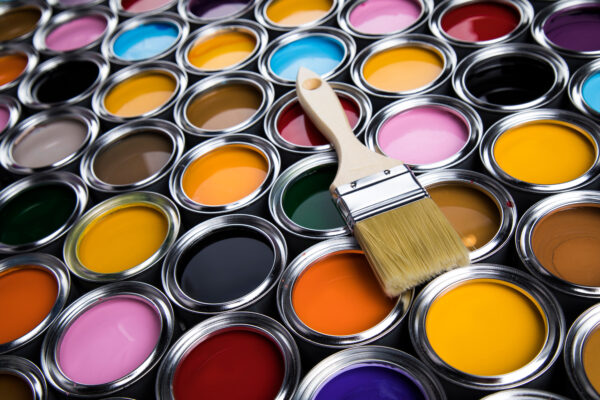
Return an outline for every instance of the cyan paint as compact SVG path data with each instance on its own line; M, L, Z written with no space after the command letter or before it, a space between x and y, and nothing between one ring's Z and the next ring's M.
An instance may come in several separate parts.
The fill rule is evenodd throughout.
M270 66L273 72L280 77L287 80L295 81L298 70L301 66L309 68L320 75L324 75L336 68L344 58L345 53L345 49L342 43L336 39L324 36L311 36L299 39L281 47L274 52L270 61Z
M165 22L154 22L143 24L122 33L117 37L113 45L113 50L116 56L122 59L130 61L136 61L148 59L156 56L162 53L171 47L176 41L179 34L179 30L177 26L171 23Z
M598 112L600 112L600 72L597 72L585 80L583 84L582 91L582 95L585 102L589 107Z

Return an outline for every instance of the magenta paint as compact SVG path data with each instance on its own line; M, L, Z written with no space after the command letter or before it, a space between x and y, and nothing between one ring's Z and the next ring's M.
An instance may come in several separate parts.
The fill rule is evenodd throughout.
M77 383L89 385L104 384L121 378L138 368L148 357L156 347L161 331L161 318L159 312L151 305L142 299L131 296L116 296L96 304L79 315L66 330L59 343L58 352L58 365L65 376Z
M85 47L99 38L103 35L107 27L108 22L104 17L97 15L89 15L70 20L58 26L54 29L46 36L45 43L48 48L55 51L69 51Z
M438 106L423 106L406 110L390 117L382 125L377 134L378 147L387 155L412 165L422 165L435 163L446 159L457 153L467 142L469 138L469 128L463 117L450 108Z
M384 34L399 31L408 27L417 21L422 11L421 4L416 0L366 0L353 8L349 15L349 21L354 29L360 32L371 34Z
M7 126L9 122L10 118L10 112L8 108L2 105L0 105L0 132L2 132Z

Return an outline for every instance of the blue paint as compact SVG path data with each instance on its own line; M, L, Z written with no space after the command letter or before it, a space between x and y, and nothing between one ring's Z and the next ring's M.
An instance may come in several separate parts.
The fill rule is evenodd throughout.
M595 111L600 113L600 72L596 72L596 73L589 77L584 81L582 89L582 93L583 99L587 105Z
M132 29L121 33L116 39L113 45L113 50L116 56L122 59L130 61L136 61L148 59L156 56L162 53L168 49L175 43L179 33L178 27L174 24L162 22L155 22L140 25Z
M336 68L344 58L345 52L343 44L336 39L324 36L310 36L295 41L281 47L274 52L270 61L270 67L275 74L284 79L295 82L298 70L301 66L309 68L320 75L324 75Z
M400 370L383 364L357 364L338 373L321 387L314 399L319 400L422 400L427 399L420 384Z

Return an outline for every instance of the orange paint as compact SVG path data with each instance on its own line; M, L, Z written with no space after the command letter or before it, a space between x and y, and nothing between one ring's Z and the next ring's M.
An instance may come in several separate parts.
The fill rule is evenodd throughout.
M10 342L23 336L32 330L44 320L54 305L58 294L58 285L54 275L46 270L32 266L24 266L12 268L0 273L0 314L4 320L0 325L0 344Z
M0 86L5 85L13 81L19 77L23 72L26 68L28 63L28 59L26 55L21 53L11 54L0 55Z
M362 251L354 250L347 250L328 255L311 264L296 280L292 293L292 301L294 309L299 318L309 327L314 330L329 335L351 335L365 331L375 326L385 318L394 308L396 300L388 298L381 289Z

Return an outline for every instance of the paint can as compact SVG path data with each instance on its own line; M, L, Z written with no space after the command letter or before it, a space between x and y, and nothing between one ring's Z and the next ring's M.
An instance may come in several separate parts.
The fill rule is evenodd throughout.
M273 224L259 217L243 214L232 214L213 218L195 226L180 237L164 259L162 270L162 284L166 294L176 307L176 312L181 318L179 324L189 328L209 316L232 311L252 311L267 315L275 316L275 287L279 281L287 262L287 247L283 235Z
M205 141L186 152L172 170L169 180L170 194L182 210L184 226L191 226L214 215L237 211L260 216L268 216L266 196L278 175L280 168L280 159L276 149L270 142L257 136L248 134L230 134Z
M600 305L596 304L583 312L570 328L566 338L563 357L568 376L571 383L577 394L580 398L595 399L600 398L600 390L598 369L597 367L598 353L600 349L599 343L600 333L599 327L600 323Z
M0 43L10 42L25 41L33 35L37 28L45 24L52 14L52 10L46 1L40 0L13 0L15 1L3 2L0 3Z
M569 82L568 92L571 103L578 111L595 120L600 122L600 60L593 60L579 68L572 76Z
M189 32L189 24L178 15L171 12L161 12L160 14L140 15L124 21L120 23L112 34L106 36L102 43L102 54L112 63L117 66L132 65L137 63L161 60L174 61L174 54L180 43L185 40Z
M180 220L177 208L170 199L160 194L149 192L132 192L111 197L87 211L73 226L66 237L63 252L65 262L71 273L81 280L84 286L95 287L103 283L133 279L158 285L160 281L159 264L176 240L180 227Z
M2 289L0 296L0 301L3 305L5 322L1 328L2 336L0 347L0 354L8 353L35 359L39 356L43 334L56 319L69 299L70 285L69 273L62 261L51 255L40 253L27 253L6 258L0 261L0 285Z
M165 61L150 61L135 64L122 69L108 77L100 87L96 90L92 99L92 110L111 127L136 119L147 118L159 118L169 116L175 102L181 97L187 85L187 75L176 64Z
M18 356L6 355L0 357L0 391L7 396L15 396L15 398L25 398L33 400L45 400L48 395L45 377L40 370L35 364L28 360Z
M78 8L83 8L95 6L103 4L105 0L47 0L47 3L53 7L59 10L73 9Z
M565 397L552 393L544 391L533 389L512 389L494 393L483 398L480 400L550 400L569 400Z
M99 121L93 112L85 108L75 106L52 109L40 112L23 120L4 136L0 144L0 164L9 172L16 175L27 175L43 171L60 170L67 170L71 172L78 172L79 166L79 160L95 140L99 132Z
M374 115L366 128L365 141L367 147L374 151L402 161L410 167L413 172L420 173L443 168L466 168L473 169L478 163L476 152L480 142L483 130L483 124L477 112L469 105L459 100L447 96L426 94L396 101L386 106Z
M169 347L174 331L174 318L172 308L164 294L151 285L140 282L118 282L103 286L85 294L66 308L48 331L42 345L41 366L49 383L63 396L92 397L115 395L147 399L151 398L152 386L156 375L155 368Z
M133 121L119 126L105 133L92 143L89 149L83 157L80 166L80 174L85 183L92 189L92 197L103 199L113 194L142 189L163 194L168 194L168 175L183 153L185 144L185 137L179 128L171 122L155 119L148 119L139 121Z
M66 52L97 51L104 37L111 34L117 25L117 18L109 8L102 6L69 9L53 16L46 24L38 29L33 37L33 44L38 51L45 55L51 56L60 55Z
M378 398L389 396L393 398L408 398L416 400L434 399L445 400L446 396L441 384L437 378L421 361L406 353L389 347L373 346L368 345L343 350L328 357L315 366L302 380L293 398L295 400L322 400L359 399L363 395L371 394Z
M470 252L470 259L472 263L479 262L498 263L511 261L512 244L511 240L517 224L517 210L512 197L508 191L495 180L483 174L467 170L445 170L430 172L420 176L419 180L459 234L463 242Z
M484 135L480 148L480 156L485 168L490 175L508 187L516 201L519 208L525 210L532 204L547 195L589 186L596 178L600 169L598 150L600 146L600 130L597 124L583 116L569 111L550 109L534 109L513 114L503 118L490 127Z
M0 69L3 72L0 78L0 93L16 95L18 85L24 77L34 70L38 62L39 58L37 51L30 45L23 43L6 43L0 45Z
M551 381L551 368L560 355L564 339L565 321L559 304L552 294L529 275L513 268L492 264L475 264L471 266L455 269L436 278L423 288L415 300L410 315L410 336L417 355L430 368L441 377L449 397L465 399L480 398L490 392L519 386L538 387ZM519 330L510 328L519 325Z
M403 341L400 326L412 303L414 290L407 291L395 299L388 298L381 288L363 253L354 239L349 237L326 240L308 248L294 259L285 270L277 290L277 305L282 322L296 336L305 366L311 367L323 358L340 349L365 344L374 344L401 347L409 341Z
M178 65L195 77L207 76L221 72L243 69L247 71L257 71L256 62L259 54L263 52L268 42L268 35L266 29L254 21L242 19L235 20L219 21L202 27L192 32L184 42L178 47L176 57Z
M564 60L554 52L540 46L520 43L507 43L478 50L463 58L457 67L452 77L452 85L458 97L478 110L486 128L498 119L508 114L540 107L556 107L560 105L562 96L568 82L569 70Z
M76 105L89 106L91 96L105 81L109 74L110 67L108 61L98 53L90 52L59 55L40 64L20 82L18 89L18 98L24 106L33 109L50 109L60 106L71 106Z
M217 315L198 324L181 336L172 346L160 365L156 382L156 398L167 400L188 400L193 399L207 391L218 398L259 398L280 400L289 399L296 389L300 376L300 358L297 347L288 331L277 321L261 314L237 311Z
M59 255L63 244L61 238L72 226L86 208L88 197L87 189L83 181L77 176L69 172L57 171L30 175L7 186L0 193L0 254L15 254L44 248L44 252L55 255Z
M175 11L177 0L109 0L109 4L114 13L119 15L123 19L137 16L143 14L157 13L158 14L169 11Z
M0 95L0 138L4 136L8 132L16 125L20 118L21 114L21 106L19 102L14 98L6 95Z
M271 107L275 94L273 85L258 74L250 71L228 71L205 78L188 88L175 105L174 114L174 121L187 134L191 145L197 143L204 138L220 137L224 134L233 133L242 131L257 134L261 133L263 117Z
M317 129L304 112L298 100L295 89L279 97L268 111L265 117L263 129L267 138L279 148L282 159L283 165L288 166L300 160L305 156L329 151L333 148L328 141ZM371 117L372 111L371 102L366 94L351 85L339 82L330 82L331 87L338 96L350 124L356 137L360 139Z
M247 18L251 18L255 5L257 0L182 0L178 2L178 11L182 18L193 26L203 25L222 20Z
M330 26L334 24L336 14L344 1L338 0L310 0L300 3L293 0L259 0L254 10L254 17L257 22L268 29L274 36L297 29L301 29L327 25Z

